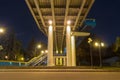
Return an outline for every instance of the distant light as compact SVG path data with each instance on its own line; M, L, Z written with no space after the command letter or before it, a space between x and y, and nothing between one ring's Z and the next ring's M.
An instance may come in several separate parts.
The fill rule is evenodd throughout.
M44 53L43 49L41 52L42 53Z
M58 54L58 50L56 50L57 55Z
M104 47L104 43L102 41L101 46Z
M52 20L50 20L47 22L51 25L52 24Z
M88 43L91 43L92 42L92 38L88 38Z
M8 59L8 56L5 56L5 59Z
M95 46L99 46L99 43L95 42Z
M4 29L0 28L0 33L3 33L4 31Z
M67 25L70 25L71 23L71 21L69 19L67 22Z
M24 58L22 56L21 60L24 61Z
M45 50L45 53L48 53L48 50Z
M60 52L62 55L62 50Z
M38 48L40 49L41 47L40 43L37 47Z
M88 39L91 43L92 39L92 38L88 38Z

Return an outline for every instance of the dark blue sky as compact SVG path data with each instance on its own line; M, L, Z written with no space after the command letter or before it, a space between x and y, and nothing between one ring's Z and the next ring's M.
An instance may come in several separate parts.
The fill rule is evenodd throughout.
M0 0L0 26L3 26L7 28L8 30L13 29L14 29L16 33L18 38L22 40L25 43L23 44L27 44L30 38L33 36L39 40L44 40L42 41L46 42L47 38L42 36L44 36L39 30L26 4L24 0ZM97 26L91 31L102 37L105 42L110 44L116 40L114 39L118 36L120 36L120 8L120 0L95 0L95 2L91 9L89 13L88 18L95 18L96 20Z
M95 18L96 20L96 24L97 22L96 26L92 31L98 35L98 36L102 37L103 41L104 39L106 43L109 44L113 43L118 35L119 37L120 35L120 0L95 0L95 2L93 6L92 7L91 11L89 13L88 17Z
M40 32L40 31L37 26L28 8L25 2L25 0L0 0L0 26L2 26L6 27L8 31L12 30L13 28L18 38L22 40L21 41L25 44L25 46L29 43L30 39L34 36L35 39L36 37L38 41L42 41L41 40L44 42L48 42L46 41L47 39L48 38L44 37L44 34Z

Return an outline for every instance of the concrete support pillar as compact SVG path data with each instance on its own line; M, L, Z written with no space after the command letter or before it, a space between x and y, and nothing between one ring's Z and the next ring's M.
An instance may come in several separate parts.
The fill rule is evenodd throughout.
M54 66L54 64L53 60L54 62L53 57L53 27L51 26L49 26L48 31L48 54L47 59L48 57L47 66Z
M72 59L72 66L76 66L76 54L75 41L75 36L71 36L71 47Z
M66 49L67 61L67 66L71 66L72 65L71 54L71 28L72 27L68 26L66 28Z

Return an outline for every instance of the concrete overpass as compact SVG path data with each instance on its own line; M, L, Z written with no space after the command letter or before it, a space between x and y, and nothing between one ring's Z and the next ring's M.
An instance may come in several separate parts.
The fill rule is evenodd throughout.
M47 55L48 60L47 62L48 66L54 66L58 65L63 66L76 66L76 57L75 46L75 36L88 36L89 34L90 33L85 33L75 32L80 26L81 28L84 21L85 21L86 17L92 6L94 2L94 0L26 0L26 2L33 17L36 22L37 25L40 30L47 36L48 36L48 57ZM65 47L66 49L66 55L63 55L64 49ZM58 56L53 56L56 55ZM71 34L72 32L72 36Z

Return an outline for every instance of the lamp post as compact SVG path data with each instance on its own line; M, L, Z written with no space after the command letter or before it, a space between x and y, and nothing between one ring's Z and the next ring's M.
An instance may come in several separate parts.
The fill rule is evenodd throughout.
M35 56L37 56L37 49L40 49L42 47L41 44L38 44L35 48Z
M6 54L5 59L8 60L8 56Z
M0 28L0 34L3 33L4 33L4 29L2 28Z
M44 54L45 52L46 51L42 50L41 53Z
M91 69L93 66L93 57L92 52L92 48L91 44L92 40L91 38L88 38L88 42L90 46L90 51L91 63Z
M99 55L100 63L100 67L102 67L102 56L101 51L101 47L104 47L104 43L102 42L95 42L95 46L99 48Z
M4 35L5 29L0 27L0 51L4 49L2 43L2 38L1 37L3 33ZM6 57L4 58L8 60L8 56L4 56ZM2 52L3 54L3 51Z
M5 29L4 28L0 28L0 36L2 34L5 32ZM0 43L1 44L1 42ZM1 40L0 40L1 41Z

